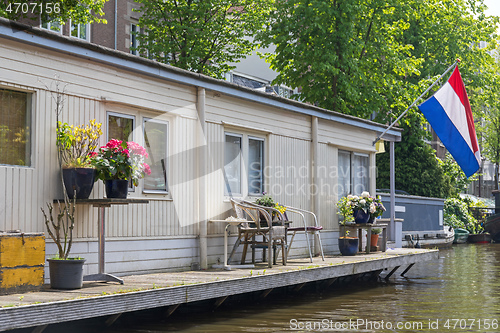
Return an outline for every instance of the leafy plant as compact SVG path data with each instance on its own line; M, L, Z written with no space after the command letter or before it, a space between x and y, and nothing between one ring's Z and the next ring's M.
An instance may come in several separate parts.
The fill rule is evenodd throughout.
M380 228L373 228L372 230L372 234L380 234L382 231L382 229Z
M353 211L351 203L350 205L350 200L346 197L342 197L337 203L337 209L338 207L337 214L342 217L342 220L339 220L339 224L344 225L347 223L354 222Z
M136 187L138 184L138 180L144 177L145 174L151 174L151 170L148 164L144 162L148 155L144 147L134 142L124 142L120 140L112 139L104 146L100 147L97 155L93 158L92 163L96 169L96 179L106 180L117 179L132 180Z
M273 199L267 192L263 192L263 196L257 199L256 199L255 203L262 206L269 207L275 207L276 204Z
M69 255L72 247L75 216L76 196L70 200L64 184L64 180L62 171L63 163L63 148L60 141L56 140L59 170L63 193L63 202L59 202L57 215L54 218L54 209L52 203L47 203L48 215L42 206L41 210L45 220L45 224L49 235L55 243L58 249L57 259L65 260L70 259ZM56 76L54 92L52 96L55 105L56 121L56 127L60 123L59 119L64 105L64 95L65 87L61 87L61 82ZM49 87L45 87L50 91Z
M73 126L59 121L57 123L57 146L62 158L63 167L68 168L75 168L92 167L91 163L91 159L95 154L95 149L97 148L98 140L102 132L101 128L102 124L97 122L93 118L88 125Z
M463 200L455 198L450 198L445 201L444 206L444 224L456 228L462 228L468 231L473 234L479 233L483 231L483 227L481 225L473 216L470 212L467 205Z

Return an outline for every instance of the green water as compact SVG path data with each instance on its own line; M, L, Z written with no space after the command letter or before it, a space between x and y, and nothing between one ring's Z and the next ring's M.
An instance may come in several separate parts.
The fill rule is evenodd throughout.
M457 245L450 249L441 250L439 260L415 265L404 279L398 275L388 283L378 283L362 282L341 287L332 287L326 292L285 293L281 291L273 291L266 300L254 302L245 301L226 303L218 309L209 312L183 311L181 308L168 319L162 318L162 311L126 317L110 328L99 331L108 333L127 332L137 333L142 332L500 332L500 244Z

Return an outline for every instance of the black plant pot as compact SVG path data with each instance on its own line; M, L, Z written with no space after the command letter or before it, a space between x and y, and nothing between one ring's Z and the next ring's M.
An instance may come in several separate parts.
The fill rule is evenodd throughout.
M354 210L353 214L355 221L355 223L359 224L363 224L368 222L370 218L370 213L368 212L363 212L365 211L361 209L358 209Z
M105 180L105 185L106 197L109 198L117 198L126 199L128 194L129 182L128 180L118 179L112 179L110 180Z
M83 284L83 266L85 262L85 259L69 259L65 260L57 259L48 259L49 265L50 280L50 284L52 289L78 289L82 288Z
M94 185L95 175L95 169L91 168L66 168L62 170L64 182L69 199L73 199L76 191L76 199L87 199L90 195Z
M347 256L352 256L356 254L358 252L359 242L358 238L339 238L338 245L339 245L339 249L342 255Z

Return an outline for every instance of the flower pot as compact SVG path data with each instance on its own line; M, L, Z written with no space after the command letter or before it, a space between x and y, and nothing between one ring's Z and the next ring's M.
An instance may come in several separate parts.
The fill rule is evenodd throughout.
M352 256L356 254L358 252L359 242L358 238L348 238L341 237L339 240L338 245L339 243L339 249L342 255L347 256Z
M356 223L359 224L367 223L369 221L370 217L370 213L365 211L361 209L356 209L358 210L354 210L353 215Z
M371 245L372 247L377 246L379 237L379 234L373 234L372 232L371 237Z
M126 199L128 194L129 182L128 180L118 179L112 179L110 180L105 180L105 185L106 197L109 198L117 198Z
M63 174L64 184L69 198L73 200L76 190L76 199L87 199L90 195L93 188L95 177L95 169L91 168L65 168L62 170Z
M49 265L50 280L50 284L52 289L77 289L82 288L83 282L83 266L86 259L69 259L65 260L57 259L48 259Z

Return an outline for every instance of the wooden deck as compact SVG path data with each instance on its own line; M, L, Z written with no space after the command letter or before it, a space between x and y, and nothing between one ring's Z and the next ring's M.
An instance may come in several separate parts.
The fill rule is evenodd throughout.
M262 264L252 269L236 269L229 271L219 269L127 276L123 276L124 284L85 282L83 289L68 291L54 290L47 288L38 292L0 296L0 331L29 327L41 327L50 324L103 316L111 316L127 312L161 307L174 306L181 304L212 299L221 302L228 296L259 291L269 292L277 288L373 272L378 273L384 269L398 267L402 269L419 262L438 259L438 250L411 249L391 249L384 253L379 252L348 257L337 256L327 257L324 262L319 258L315 258L312 264L308 259L290 259L287 266L277 265L271 269L267 268L267 264Z

